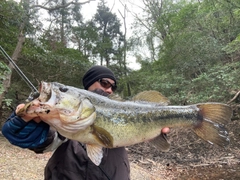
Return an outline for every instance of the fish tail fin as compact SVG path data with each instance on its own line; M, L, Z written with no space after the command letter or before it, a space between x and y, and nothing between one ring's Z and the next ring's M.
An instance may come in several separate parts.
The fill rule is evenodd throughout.
M212 144L216 144L223 147L228 145L230 141L229 137L228 136L228 132L225 128L225 125L231 120L232 114L233 113L231 107L225 104L217 103L208 103L204 104L197 104L198 109L199 107L198 119L199 119L198 123L194 126L193 130L198 136Z

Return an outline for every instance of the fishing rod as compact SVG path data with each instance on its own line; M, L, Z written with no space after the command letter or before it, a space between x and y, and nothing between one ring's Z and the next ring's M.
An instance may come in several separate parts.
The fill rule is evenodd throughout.
M16 64L0 45L0 49L6 59L12 64L14 68L20 76L26 83L30 88L32 91L27 100L30 101L38 97L39 95L39 93L35 86L31 83L31 82L20 69Z

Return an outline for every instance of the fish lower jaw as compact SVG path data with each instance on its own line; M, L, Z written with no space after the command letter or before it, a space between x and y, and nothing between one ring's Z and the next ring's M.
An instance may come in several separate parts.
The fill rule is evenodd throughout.
M42 109L37 108L39 109L29 110L25 113L30 114L43 114L43 113L47 114L51 111L47 109L44 109L40 108Z

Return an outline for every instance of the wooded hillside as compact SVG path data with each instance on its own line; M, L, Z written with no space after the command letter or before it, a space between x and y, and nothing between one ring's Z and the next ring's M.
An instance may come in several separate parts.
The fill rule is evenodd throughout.
M55 81L82 88L81 79L85 71L93 64L99 64L107 66L113 70L119 80L117 93L126 99L143 90L157 90L170 99L171 104L178 105L212 101L234 104L235 116L239 116L240 66L240 0L194 0L190 1L180 0L175 1L161 0L141 1L141 14L128 7L133 6L131 0L120 2L125 9L115 14L104 0L100 0L94 16L86 20L81 11L90 0L85 2L66 0L39 1L39 5L30 0L22 0L18 3L12 0L0 0L0 44L36 87L40 80ZM0 109L12 107L28 97L30 90L25 83L12 68L4 56L0 53ZM141 69L133 70L128 65L135 57L141 65ZM126 23L130 14L135 20L131 27L131 35Z

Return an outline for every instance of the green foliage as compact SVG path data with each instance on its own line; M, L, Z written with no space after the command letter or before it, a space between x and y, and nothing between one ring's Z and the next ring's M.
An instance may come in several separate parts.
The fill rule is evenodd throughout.
M0 39L1 45L5 50L7 52L12 52L14 49L17 42L17 38L19 33L19 27L22 21L23 11L21 7L14 1L10 0L9 1L5 0L1 0L0 3Z
M94 54L94 49L96 45L95 43L98 38L98 34L97 29L93 23L92 21L87 21L86 23L81 25L82 26L73 27L73 30L74 38L76 42L78 48L82 53L83 51L84 56L87 56L90 60L93 58Z
M226 53L231 55L232 54L236 55L234 56L239 56L240 54L240 47L239 49L240 45L240 33L234 40L229 43L224 47L223 48L223 49Z
M86 71L92 64L78 50L66 48L59 49L53 52L44 50L40 46L30 39L27 39L24 47L22 51L22 55L18 62L18 66L32 83L37 87L40 81L56 81L64 84L82 88L82 76ZM31 91L30 89L17 73L13 71L11 87L7 96L8 100L17 97L17 101L14 101L14 104L19 103L27 98Z
M51 40L61 43L64 47L67 47L72 34L73 29L72 31L73 24L77 24L75 25L80 26L83 20L82 15L80 12L81 8L81 5L77 3L70 3L70 0L57 0L53 1L46 1L46 4L49 4L50 8L49 12L48 13L50 17L48 20L50 24L48 31L47 29L48 39ZM66 5L69 4L68 6Z
M18 65L26 72L31 75L34 79L34 81L39 81L43 80L48 81L56 81L67 84L77 86L79 87L81 84L81 78L83 74L86 70L91 64L85 56L79 51L74 49L66 48L60 48L55 51L51 52L46 51L38 46L31 40L27 40L27 41L23 50L23 57L20 61ZM28 66L25 65L28 64Z
M146 72L146 69L133 72L129 78L131 83L130 82L131 86L134 90L134 94L135 94L144 90L156 90L160 92L170 99L171 104L190 104L204 102L225 102L229 101L232 97L231 91L238 91L240 82L240 75L239 71L240 67L240 61L232 63L227 66L216 64L215 66L206 68L206 72L202 73L197 77L191 80L187 80L183 75L178 73L177 70L173 70L167 73L161 73L156 67L149 65Z
M205 66L209 64L213 64L217 63L222 60L225 60L225 54L222 50L223 44L227 41L228 35L223 36L224 27L229 27L229 23L222 21L220 25L219 19L224 19L226 16L225 10L221 10L204 1L202 4L196 3L190 3L179 9L176 14L171 16L171 27L169 32L169 36L165 37L162 47L162 51L159 51L159 57L158 64L163 71L167 69L175 69L179 71L178 73L184 74L185 77L189 79L193 78L205 71ZM220 17L216 18L216 10ZM232 34L234 30L229 29L230 34ZM216 33L214 32L219 31Z
M180 86L179 88L182 93L183 97L180 99L184 100L184 95L185 97L187 105L188 104L200 102L214 101L219 102L225 102L225 103L230 100L232 95L230 91L235 91L239 90L240 76L238 72L240 67L240 62L236 62L228 65L229 66L224 66L220 64L215 65L215 66L207 68L207 71L203 73L196 78L194 79L190 82L185 82L183 87ZM174 98L176 97L171 97Z
M14 100L11 99L3 99L2 106L3 109L10 109L11 104L12 106L12 101Z
M156 41L156 35L161 42L154 46L151 43L147 44L152 51L151 52L159 55L155 59L143 57L141 61L139 61L142 65L142 69L138 71L131 73L130 78L131 89L135 93L145 90L155 89L161 92L171 100L172 104L187 104L210 101L226 102L232 98L232 92L239 91L239 72L240 68L239 57L239 38L240 30L239 25L240 19L239 12L240 2L236 0L231 1L217 0L210 1L206 0L202 1L188 1L180 0L173 3L166 1L161 1L162 5L157 1L147 3L148 21L153 23L152 27L149 23L148 31L149 36L147 36L149 43L152 37L152 42ZM150 57L155 57L152 53ZM155 38L152 34L156 34Z
M120 58L120 62L123 53L122 49L123 43L123 39L124 39L121 31L120 30L121 25L119 20L116 15L112 13L108 7L106 6L106 2L103 0L101 0L99 4L98 3L97 11L92 21L97 30L98 36L98 37L95 41L95 47L93 50L93 54L97 55L98 56L100 60L100 64L102 65L106 64L106 66L109 66L110 64L114 64L115 57L116 57Z
M10 73L10 70L6 64L0 61L0 94L2 94L4 90L3 87L3 82L2 84L3 80L5 80L7 74Z
M10 70L6 64L0 61L0 94L4 93L4 91L5 91L3 86L3 82L8 74L10 73ZM11 105L12 101L11 99L8 99L4 97L2 101L2 109L8 108Z

